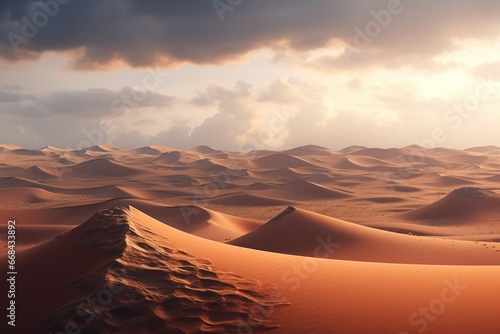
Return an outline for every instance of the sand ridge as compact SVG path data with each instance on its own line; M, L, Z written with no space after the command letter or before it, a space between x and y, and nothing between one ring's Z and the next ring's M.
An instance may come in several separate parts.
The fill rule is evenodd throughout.
M171 246L168 240L155 234L148 225L142 223L143 213L131 207L127 208L119 207L100 212L72 233L79 233L76 246L83 250L99 247L113 259L106 263L97 271L91 271L70 282L69 285L81 291L88 291L91 286L99 285L100 291L110 291L114 293L114 300L107 305L93 306L87 305L75 316L75 309L93 294L98 295L99 291L92 291L70 305L66 305L54 314L48 316L39 329L40 333L63 328L67 322L72 321L78 325L80 330L107 332L109 327L121 333L157 332L210 333L235 332L240 326L239 318L248 316L262 328L266 329L279 328L279 324L263 315L253 311L257 305L269 307L289 304L280 296L279 292L263 286L260 282L243 278L228 272L215 270L211 265L210 261L196 258L182 250ZM101 315L90 322L85 321L97 313Z
M498 333L500 329L494 309L500 308L497 290L500 260L500 221L499 200L500 148L490 147L456 150L441 148L429 150L415 145L403 148L377 149L355 146L337 151L312 145L281 151L263 150L247 152L224 151L204 146L183 150L166 146L150 146L128 151L104 144L81 150L50 148L31 150L0 144L0 234L6 234L6 221L15 218L18 223L18 260L24 274L19 276L19 319L30 319L20 331L35 332L32 326L57 329L76 318L84 331L95 332L141 333L163 332L262 333L325 333L334 330L340 333L415 333L425 325L427 333ZM442 304L445 309L430 320L422 316L420 307L441 305L439 296L454 287L456 302ZM5 270L7 243L2 241L0 249L1 268ZM46 300L43 310L30 300ZM89 298L104 301L95 305Z

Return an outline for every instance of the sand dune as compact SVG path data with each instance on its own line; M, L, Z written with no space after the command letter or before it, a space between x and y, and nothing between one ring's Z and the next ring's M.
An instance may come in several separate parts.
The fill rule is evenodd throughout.
M485 154L496 155L500 154L500 147L494 146L486 146L482 147L475 147L467 149L464 151L479 153Z
M289 155L287 154L278 153L255 159L249 162L249 166L252 168L263 169L277 169L286 167L290 168L309 167L319 167L315 165L304 160L300 158Z
M222 191L223 190L231 190L240 189L241 187L240 185L229 182L227 182L223 179L218 179L217 181L206 183L202 185L204 189L218 189Z
M76 225L89 218L94 212L116 206L125 206L132 205L151 216L179 230L205 238L221 241L230 238L235 238L255 229L263 224L259 221L252 219L236 217L200 207L196 206L168 206L146 200L134 198L118 198L84 205L59 207L55 209L44 208L28 210L10 209L3 209L1 213L0 218L5 219L9 219L9 217L15 217L26 224L41 224L44 220L46 223L55 224ZM42 222L40 217L44 217Z
M172 175L167 175L162 177L161 180L166 183L169 184L183 186L192 186L200 183L196 178L185 175L179 174L176 174Z
M187 151L196 153L201 154L207 154L220 153L222 152L211 147L207 146L200 145L200 146L195 147L188 150Z
M411 193L418 192L422 191L422 189L417 187L408 186L398 185L392 185L389 187L393 190L400 192L407 193Z
M485 163L488 159L488 157L483 155L473 155L470 154L466 155L455 155L441 158L440 161L442 161L446 163L461 164L470 165L479 165Z
M441 224L458 223L471 220L473 218L477 223L481 223L488 218L496 217L500 217L500 198L496 193L478 188L467 187L455 190L443 198L436 202L415 210L400 215L407 219L423 221L430 221L437 224Z
M327 185L328 184L334 184L336 180L336 177L326 173L311 173L309 174L304 176L303 179L314 183Z
M406 202L407 200L403 198L399 197L391 197L387 196L389 197L371 197L359 198L352 200L355 201L363 202L365 201L375 203L393 203Z
M473 185L477 182L470 180L461 177L449 175L444 175L440 173L432 172L409 172L404 170L397 173L392 178L397 179L407 180L416 179L422 184L434 186L441 186L450 187L462 185Z
M425 167L423 168L441 166L446 167L447 164L442 161L434 155L430 154L428 150L424 151L416 151L402 152L402 154L390 160L392 162L398 164L402 166L419 167Z
M18 233L23 236L16 243L16 250L19 251L33 247L35 245L48 241L56 236L66 232L74 228L74 225L28 225L24 224L18 226L17 229ZM0 242L0 255L4 255L7 254L7 240L3 239ZM0 234L7 234L7 229L5 225L0 225Z
M441 175L437 175L435 176L430 178L425 182L437 185L449 186L466 185L473 185L477 183L475 182L461 177L451 176Z
M121 149L113 146L111 145L103 144L99 144L101 145L96 145L85 149L86 151L91 152L106 152L121 151Z
M351 195L345 191L332 189L309 181L295 181L277 186L265 192L276 198L281 198L295 200L327 199L339 199L351 197Z
M0 206L16 204L23 204L30 203L28 204L39 203L45 203L53 201L58 198L62 198L62 197L43 189L37 188L16 188L15 191L8 189L0 189L0 198L2 198L2 202Z
M231 194L229 195L224 195L212 198L207 201L212 204L232 205L241 206L245 205L260 206L280 206L292 204L292 201L280 200L273 198L248 194Z
M385 166L392 165L392 164L386 161L376 158L372 157L368 157L360 155L359 156L355 156L349 157L349 160L354 164L358 166L366 167L368 168L378 166Z
M367 149L367 147L355 145L353 145L337 151L338 153L345 154L351 154L358 151L362 150Z
M419 307L428 305L442 295L454 297L453 302L443 303L447 309L436 322L426 322L430 333L442 333L450 330L454 333L493 333L500 328L493 310L500 306L500 302L494 293L500 271L497 266L420 266L315 259L261 252L208 241L178 231L156 221L133 208L116 208L101 212L85 223L63 236L19 254L19 263L28 271L17 279L22 287L18 299L45 300L44 308L40 309L36 303L27 303L18 309L19 318L30 318L31 322L23 322L18 329L24 332L47 331L58 332L71 320L80 330L105 330L112 327L115 332L170 332L175 328L190 333L204 330L211 332L259 332L264 329L277 333L324 333L334 328L341 333L388 332L415 331L421 327ZM52 273L62 267L68 269L55 277ZM100 303L106 296L112 298L113 303ZM382 317L387 308L391 310L390 317ZM54 288L60 293L51 295ZM361 322L357 314L363 314Z
M47 168L42 168L38 166L33 166L28 168L21 173L16 176L27 179L36 180L40 180L53 179L57 177L57 172L54 172L54 171Z
M379 172L383 172L387 173L393 171L399 170L399 167L389 162L383 161L379 159L375 158L365 157L361 156L355 157L350 156L346 159L347 161L343 168L346 169L350 169L345 167L349 166L349 165L353 167L353 169L358 169L368 171Z
M74 166L68 167L64 169L65 174L71 174L72 177L86 177L103 178L126 177L139 174L141 171L138 169L124 166L106 159L94 159Z
M259 322L258 328L267 329L278 328L279 324L268 317L251 311L257 305L264 307L289 305L285 298L277 299L273 289L256 280L244 278L213 267L209 260L195 257L173 244L163 235L159 235L156 230L162 230L162 224L151 219L133 208L116 208L100 212L85 223L64 235L49 242L24 252L19 261L29 269L28 275L20 279L20 284L27 283L31 275L47 288L41 289L30 283L21 294L37 300L47 300L43 309L33 303L22 308L20 315L33 320L21 324L20 330L26 332L43 331L58 331L71 321L79 324L81 331L99 331L111 327L120 332L171 332L180 330L192 333L196 331L225 332L238 330L238 316L246 315ZM99 298L99 292L104 290L113 294L114 302L82 308L80 313L74 313L86 299L95 294ZM63 275L52 276L57 265L67 269ZM55 287L61 287L56 298L48 298ZM96 311L100 314L92 321L84 321ZM58 254L64 248L65 255ZM59 310L52 313L48 310Z
M109 198L124 197L128 197L132 196L131 193L126 191L124 187L111 186L111 185L97 187L83 188L67 188L48 185L33 181L20 178L5 178L0 180L0 187L3 188L6 194L15 194L24 189L43 190L51 193L55 195L57 194L74 195L83 195Z
M167 152L162 154L152 162L155 162L167 164L183 164L188 163L199 160L200 158L199 156L186 153L187 152L175 151L170 151L172 152Z
M273 187L273 185L259 182L256 182L249 185L241 187L242 189L249 190L264 190L269 189Z
M281 151L229 152L201 146L187 151L155 145L127 151L104 145L81 151L48 147L38 151L0 145L0 220L0 235L6 236L8 219L17 219L19 333L67 331L63 326L74 320L81 332L152 333L176 332L172 328L188 333L419 333L499 333L500 325L495 311L500 305L496 292L500 274L500 207L499 192L500 158L495 147L475 148L463 151L441 148L430 150L414 145L400 149L373 149L357 146L335 151L312 145ZM446 309L430 322L420 312L423 307L436 310L441 301ZM7 238L0 240L0 269L6 271ZM446 297L458 291L452 304L440 300L444 289ZM87 303L94 298L107 301L110 292L113 303ZM458 189L463 184L482 188ZM279 214L288 205L296 206Z
M60 155L70 151L70 149L65 149L52 146L46 146L39 151L43 152L46 155Z
M13 175L17 175L23 172L25 168L13 166L2 164L0 166L0 177L10 177Z
M300 179L304 178L306 175L302 173L298 172L292 168L287 167L285 168L274 169L264 170L254 170L249 172L249 174L257 178L270 179L285 178L289 180Z
M375 160L372 160L368 158L361 159L352 157L340 157L331 162L330 166L337 169L354 170L381 170L388 171L390 170L388 164L386 163L377 164Z
M26 156L43 156L45 155L44 152L37 150L33 150L21 148L19 149L17 149L9 150L9 153L17 155Z
M500 175L495 175L493 176L487 177L484 179L485 181L494 182L500 182Z
M22 147L14 144L0 144L0 152L4 152L6 151L22 149Z
M440 158L447 156L451 156L464 153L464 152L458 149L452 149L444 147L437 147L428 150L428 153Z
M145 146L147 147L137 148L139 149L129 150L128 153L130 154L137 155L135 154L154 155L160 155L167 152L175 150L167 147L159 146Z
M330 149L323 147L315 145L305 145L307 146L303 146L283 151L281 152L284 154L296 156L302 156L321 155L330 155L333 153Z
M350 153L353 155L366 156L374 158L380 160L390 160L402 155L404 152L403 150L394 148L389 149L371 148L366 148Z
M73 165L77 162L65 156L62 156L55 160L54 162L61 165Z
M61 193L62 192L98 197L111 198L134 197L142 197L135 194L140 194L140 190L130 189L123 187L109 185L106 186L97 187L93 188L68 189L60 189Z
M2 177L4 178L0 178L0 187L5 188L10 188L29 187L38 188L47 190L52 189L52 187L38 182L25 179L17 177Z
M500 254L493 248L488 255L484 253L484 248L472 242L462 242L440 239L422 238L382 231L313 213L308 211L290 207L258 229L229 242L230 244L248 248L287 254L318 257L325 257L325 253L321 246L329 247L328 258L359 261L400 263L473 265L474 264L500 264Z

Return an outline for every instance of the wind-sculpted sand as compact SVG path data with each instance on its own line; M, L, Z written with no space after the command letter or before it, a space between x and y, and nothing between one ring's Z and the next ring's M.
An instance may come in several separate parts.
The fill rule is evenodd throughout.
M78 291L91 291L92 287L99 286L99 290L89 294L84 294L81 299L63 307L46 318L39 328L39 332L44 333L48 330L59 330L71 322L77 325L82 331L135 333L148 332L211 333L236 332L241 325L239 320L247 317L263 329L280 328L279 323L265 317L259 309L289 305L280 292L264 285L258 281L237 276L232 273L215 269L208 260L197 258L171 244L168 237L157 234L149 228L151 224L162 224L144 217L143 213L131 207L127 208L120 207L100 212L73 232L78 234L76 246L83 252L88 249L100 249L112 258L109 262L105 261L99 270L92 270L67 284ZM85 305L85 299L93 298L106 300L100 305ZM106 297L102 294L106 290Z
M0 145L0 234L6 235L7 221L16 219L18 280L16 302L19 333L282 333L500 333L497 311L500 307L500 147L478 147L465 150L425 149L415 145L403 148L382 149L354 146L338 151L312 145L281 151L230 152L202 146L186 150L157 145L127 151L106 144L80 150L49 147L33 151L13 145ZM1 269L7 273L7 239L3 237L0 244Z

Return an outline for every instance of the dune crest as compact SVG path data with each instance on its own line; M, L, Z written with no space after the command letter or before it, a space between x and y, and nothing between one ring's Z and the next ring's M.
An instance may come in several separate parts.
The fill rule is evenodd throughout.
M478 245L472 242L460 241L454 241L411 236L381 230L322 215L290 206L265 224L251 232L228 242L232 245L253 249L284 254L367 262L399 263L457 265L469 265L476 264L493 265L499 263L500 255L493 249L486 252ZM435 256L440 253L440 257Z
M423 207L400 215L402 217L409 220L432 221L444 224L449 223L453 224L468 220L475 219L475 224L479 224L488 218L498 218L500 214L500 197L496 193L491 191L473 187L465 187L454 190L440 200Z
M242 318L253 320L259 329L269 329L281 327L280 325L257 310L264 307L272 307L289 304L280 295L279 291L265 286L258 281L240 277L228 272L220 271L213 268L208 260L196 258L181 249L173 247L165 237L156 235L143 221L147 216L135 208L120 207L102 211L70 233L79 233L78 246L83 251L97 247L104 247L106 253L111 259L96 271L92 270L70 283L81 291L86 291L87 295L49 316L39 328L40 332L62 329L67 322L72 321L83 331L101 332L111 328L121 333L159 332L200 333L213 333L236 332L243 325ZM114 291L112 303L97 305L84 304L85 299L100 291ZM90 291L94 286L99 286L98 291ZM85 321L94 316L93 321ZM85 307L78 309L83 302Z

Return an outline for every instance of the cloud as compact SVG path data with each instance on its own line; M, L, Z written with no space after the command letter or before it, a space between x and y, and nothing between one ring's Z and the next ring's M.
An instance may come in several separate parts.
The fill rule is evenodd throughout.
M218 64L241 58L250 52L264 48L286 49L295 52L303 52L329 47L334 43L353 46L363 50L355 56L356 66L371 66L379 64L400 66L414 62L419 62L453 48L456 39L492 39L498 36L500 22L497 14L500 8L500 2L493 0L418 1L402 0L364 0L347 2L339 0L316 0L312 1L284 0L269 1L263 0L244 1L219 15L212 1L187 0L181 1L135 1L131 0L113 1L98 0L84 1L45 0L41 3L54 5L46 15L40 3L33 0L5 0L0 6L0 35L11 37L0 39L0 57L12 60L34 57L48 51L65 52L72 57L73 65L82 69L112 66L122 63L137 67L157 64L172 66L186 62L200 64ZM338 59L329 57L317 59L320 67L341 68L355 66L344 63L345 54ZM357 37L359 31L368 36L369 43L355 43L366 38Z
M320 85L310 81L293 78L286 79L280 77L261 88L254 87L245 82L239 80L231 89L218 84L211 84L190 100L192 104L201 108L215 107L216 113L191 128L187 123L182 123L158 134L152 139L153 142L163 144L179 143L184 147L195 146L202 143L216 147L237 150L270 149L281 147L290 137L292 131L296 131L301 139L306 138L309 133L314 133L318 125L327 119L329 111L321 102L326 89Z
M0 113L14 114L26 117L46 117L57 114L80 118L93 118L113 115L121 115L124 111L148 108L167 108L179 101L176 98L145 90L139 90L132 87L123 87L117 90L101 88L95 88L79 91L60 91L54 92L45 96L38 96L26 93L21 90L0 90Z
M168 110L180 101L180 99L145 90L141 90L131 87L123 87L116 90L101 88L94 88L78 91L59 91L44 95L35 95L27 92L20 88L12 89L0 89L0 113L2 120L0 127L0 142L15 142L27 147L34 148L50 145L73 148L80 148L108 142L116 142L128 145L132 143L132 135L125 136L121 130L125 125L131 122L138 126L149 126L143 124L144 120L139 114L148 114L149 110L157 111ZM136 143L147 143L146 137Z
M485 144L499 144L496 135L498 95L480 101L480 106L466 117L455 108L456 103L465 103L467 96L474 96L476 86L471 84L452 98L423 97L413 86L387 84L377 88L367 85L362 88L371 92L364 100L347 103L338 100L347 92L337 92L335 87L326 87L311 81L292 78L278 78L259 88L241 80L230 86L213 82L186 100L151 92L134 107L114 113L110 101L117 99L125 104L123 97L143 94L131 87L123 87L117 90L91 89L80 91L61 91L41 96L32 95L21 89L0 89L0 111L2 119L0 126L0 142L12 142L33 148L49 145L77 148L108 142L124 149L154 144L160 144L187 149L202 144L230 150L273 149L289 148L309 144L315 144L333 148L340 148L354 144L383 147L421 144L433 137L433 131L438 128L445 132L447 141L438 145L460 147ZM360 83L347 81L347 85L356 89ZM345 87L346 82L338 82L339 87ZM77 105L74 110L68 111L73 105Z
M11 90L7 88L5 89L0 89L0 103L12 103L19 102L25 99L29 99L31 97L26 95L22 94L15 90Z
M239 81L231 88L227 88L218 84L211 84L202 91L197 93L189 102L194 106L202 109L215 108L215 114L206 118L197 126L191 127L185 122L181 121L174 125L169 129L158 134L154 138L163 143L164 141L169 142L179 143L182 147L199 145L199 143L204 143L217 147L234 147L251 133L255 124L262 116L262 111L258 109L255 102L257 93L254 88L244 81Z
M470 71L472 75L480 80L493 81L500 82L500 61L495 61L497 62L490 62L481 64L476 66Z

